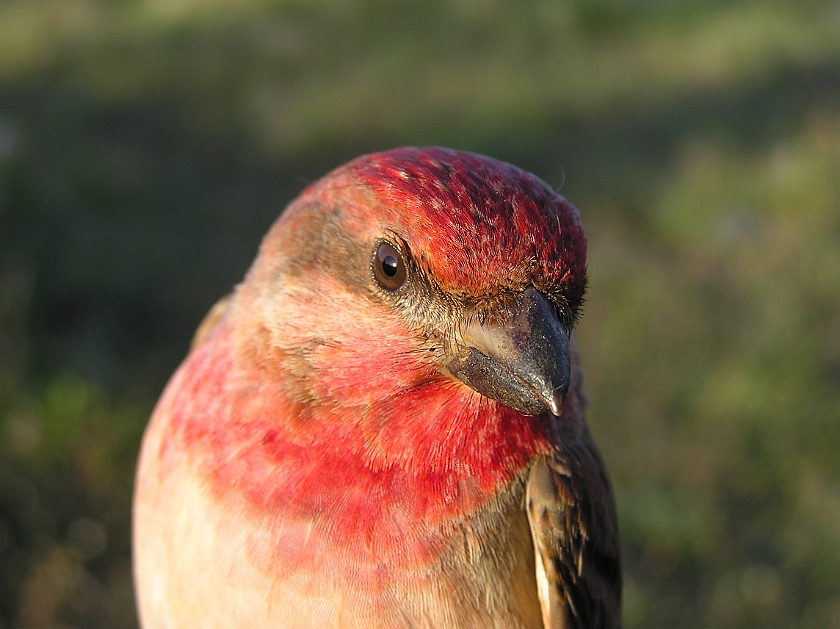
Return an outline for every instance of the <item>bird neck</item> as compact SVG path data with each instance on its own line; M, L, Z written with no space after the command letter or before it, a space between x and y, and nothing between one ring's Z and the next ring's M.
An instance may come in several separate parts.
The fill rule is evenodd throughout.
M430 557L438 553L441 531L498 502L499 495L507 495L535 456L551 447L551 436L539 417L526 416L462 387L437 379L361 407L340 408L291 400L281 381L235 363L230 328L218 326L191 353L168 386L154 414L169 417L158 454L161 473L169 467L188 465L199 477L203 489L231 512L242 513L275 540L279 553L304 545L297 532L312 529L363 563L373 550L407 558ZM280 531L273 522L311 522L295 531ZM307 549L317 543L306 534Z
M451 381L437 379L396 390L393 395L373 397L363 406L340 406L293 400L282 380L235 364L230 330L221 328L187 358L177 378L186 379L189 396L162 400L169 408L174 437L187 447L198 449L222 487L234 487L253 502L279 509L281 505L320 509L347 496L354 487L366 494L372 487L381 491L380 500L400 502L415 518L463 511L464 505L477 505L511 481L534 456L550 448L550 432L539 417L523 415Z

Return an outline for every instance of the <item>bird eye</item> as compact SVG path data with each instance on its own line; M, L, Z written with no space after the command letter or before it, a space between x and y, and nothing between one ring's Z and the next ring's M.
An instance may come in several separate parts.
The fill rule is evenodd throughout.
M375 251L374 257L372 262L374 278L381 288L389 292L395 292L403 285L406 279L406 270L404 261L400 252L393 246L386 242L380 242Z

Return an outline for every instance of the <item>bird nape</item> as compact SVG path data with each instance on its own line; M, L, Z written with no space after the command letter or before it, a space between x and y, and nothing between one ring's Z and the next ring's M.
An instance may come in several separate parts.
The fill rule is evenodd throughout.
M579 315L586 283L586 244L576 208L534 175L488 157L440 148L404 148L357 158L309 186L284 212L266 236L244 282L213 309L199 329L189 355L171 379L155 409L143 441L134 500L134 562L140 618L143 629L239 628L621 628L621 572L615 507L607 474L584 421L586 401L573 326Z

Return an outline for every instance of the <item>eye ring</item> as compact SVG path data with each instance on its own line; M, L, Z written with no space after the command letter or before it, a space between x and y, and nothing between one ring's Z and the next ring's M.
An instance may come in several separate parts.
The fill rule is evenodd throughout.
M379 287L390 293L395 293L402 287L406 280L407 275L405 262L399 250L387 241L379 240L375 246L371 265L374 278Z

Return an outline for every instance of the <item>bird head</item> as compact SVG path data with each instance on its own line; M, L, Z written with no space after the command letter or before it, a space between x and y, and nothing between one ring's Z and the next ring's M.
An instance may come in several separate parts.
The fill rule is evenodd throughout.
M426 386L468 388L529 416L548 412L560 416L570 377L569 337L582 302L586 281L586 243L575 208L540 179L509 164L474 154L439 148L404 148L357 158L311 185L291 204L264 239L258 258L237 293L233 312L239 360L278 376L290 398L307 405L356 405L372 407L388 399Z

